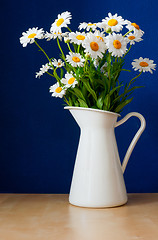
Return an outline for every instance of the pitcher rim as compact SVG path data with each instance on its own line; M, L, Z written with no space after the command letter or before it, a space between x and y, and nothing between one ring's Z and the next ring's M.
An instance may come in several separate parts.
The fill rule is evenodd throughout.
M96 112L100 112L107 113L119 116L120 118L121 115L117 113L112 112L104 110L97 109L91 108L78 107L72 106L65 106L64 109L68 109L69 110L73 109L76 110L86 110Z

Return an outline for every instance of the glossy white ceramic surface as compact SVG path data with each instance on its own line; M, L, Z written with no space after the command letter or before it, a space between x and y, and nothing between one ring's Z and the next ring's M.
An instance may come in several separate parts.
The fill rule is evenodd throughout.
M135 113L131 113L117 123L118 114L105 111L85 108L71 107L65 107L65 109L69 109L81 129L81 133L75 164L69 198L69 202L74 205L84 207L100 208L105 207L112 207L122 205L127 202L127 195L123 175L126 166L132 151L134 147L145 127L145 121L142 115ZM141 126L134 138L128 150L123 163L123 169L120 162L115 135L114 128L122 124L131 116L137 116L141 121Z

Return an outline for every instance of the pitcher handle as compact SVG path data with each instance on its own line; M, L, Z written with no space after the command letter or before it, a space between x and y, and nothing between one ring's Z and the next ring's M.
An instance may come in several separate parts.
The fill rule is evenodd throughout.
M122 119L116 123L115 127L117 127L124 123L125 122L131 117L133 116L138 117L141 123L141 125L139 129L135 135L127 151L122 164L122 168L123 174L125 170L130 157L133 150L137 142L144 130L146 125L146 122L143 116L140 114L136 112L132 112L128 114Z

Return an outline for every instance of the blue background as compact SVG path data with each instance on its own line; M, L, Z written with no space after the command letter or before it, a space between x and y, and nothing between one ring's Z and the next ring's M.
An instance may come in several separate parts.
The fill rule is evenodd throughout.
M1 75L0 88L1 92L0 97L1 101L0 124L0 192L19 193L68 193L69 191L79 136L79 129L69 112L63 109L63 100L52 98L49 92L49 86L54 84L52 79L45 75L38 79L35 78L35 72L39 71L41 65L47 63L47 59L39 52L34 44L28 46L24 49L18 40L22 32L26 31L30 27L35 27L44 28L47 32L59 13L66 11L70 11L73 16L70 26L72 30L76 31L79 24L84 21L99 22L110 12L113 14L117 13L125 19L138 23L145 32L144 41L136 44L132 49L126 60L126 68L131 68L130 62L135 58L144 57L148 57L158 63L157 44L158 40L157 23L157 0L136 0L130 1L124 0L120 1L116 0L108 1L99 0L95 1L73 1L69 0L65 1L19 0L9 1L1 1L1 12L0 16L1 24L1 59ZM138 142L132 154L124 176L128 192L158 192L158 109L158 102L157 98L158 86L157 71L152 75L149 73L142 74L138 81L138 85L145 85L145 88L139 89L134 92L134 101L123 110L122 117L132 111L140 112L146 118L147 126L145 131ZM123 159L127 148L135 133L138 129L140 124L138 119L132 117L128 122L116 129L116 135L121 159ZM56 42L47 42L41 41L41 44L48 53L50 57L58 57L59 52L57 48ZM129 80L137 73L133 72L129 74L122 74L121 79Z

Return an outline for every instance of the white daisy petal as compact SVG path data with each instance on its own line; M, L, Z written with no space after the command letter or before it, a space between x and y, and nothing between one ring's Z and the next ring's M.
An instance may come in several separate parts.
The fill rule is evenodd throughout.
M89 23L84 22L80 24L79 27L80 31L82 29L87 29L85 30L90 31L92 28L93 32L97 27L97 25L98 24L94 23L89 22Z
M84 63L82 63L86 60L83 58L82 57L79 53L75 53L69 52L69 55L66 55L66 61L74 67L78 67L76 66L83 67L84 65Z
M143 40L141 37L143 35L139 32L135 32L137 33L129 33L126 37L127 42L131 44L129 45L133 45L136 43L134 42L139 42Z
M52 96L61 98L65 95L66 91L66 90L62 88L64 87L59 86L59 83L57 83L53 85L49 88L49 90L52 94Z
M123 37L122 34L118 34L112 33L114 34L110 34L107 36L105 41L108 49L111 54L112 52L112 56L118 57L122 57L126 52L127 50L126 45L127 47L127 42L126 38Z
M134 33L139 33L140 35L140 37L142 37L144 33L140 28L139 25L138 25L135 23L131 23L131 22L127 20L125 21L126 27L129 31L132 31L133 29Z
M122 30L123 26L124 24L125 26L125 22L124 20L121 16L117 16L117 14L113 15L110 13L108 13L108 17L106 17L106 18L102 20L105 25L106 25L106 29L109 28L111 28L111 31L120 32Z
M47 62L44 66L43 64L42 67L41 67L39 72L36 72L36 78L41 76L45 73L49 71L48 70L51 68Z
M31 28L33 29L29 28L26 32L23 32L22 35L24 36L20 37L20 43L24 46L22 47L26 47L29 42L30 44L34 43L35 38L40 39L42 39L44 36L44 30L42 29L38 29L38 27L35 28Z
M153 73L152 69L153 70L155 70L156 66L157 65L152 62L154 62L153 60L149 60L149 58L144 58L144 60L141 56L139 59L134 59L132 63L131 63L133 67L132 68L136 71L138 70L139 72L143 71L144 72L148 72Z
M64 66L64 61L63 63L61 59L55 60L57 59L53 59L52 63L54 66L59 68Z
M77 83L78 85L78 82L74 76L70 73L66 73L65 76L65 78L61 79L61 82L66 85L63 87L67 88L71 88L70 87L74 88Z
M87 34L76 31L76 33L73 32L69 33L69 37L68 37L71 43L74 43L79 45L83 43L84 43L85 37L86 39L86 35Z
M50 32L56 33L60 33L62 32L61 29L63 27L67 27L68 24L70 24L70 20L72 17L70 12L66 11L66 12L61 13L63 14L58 14L58 17L55 21L51 26Z

